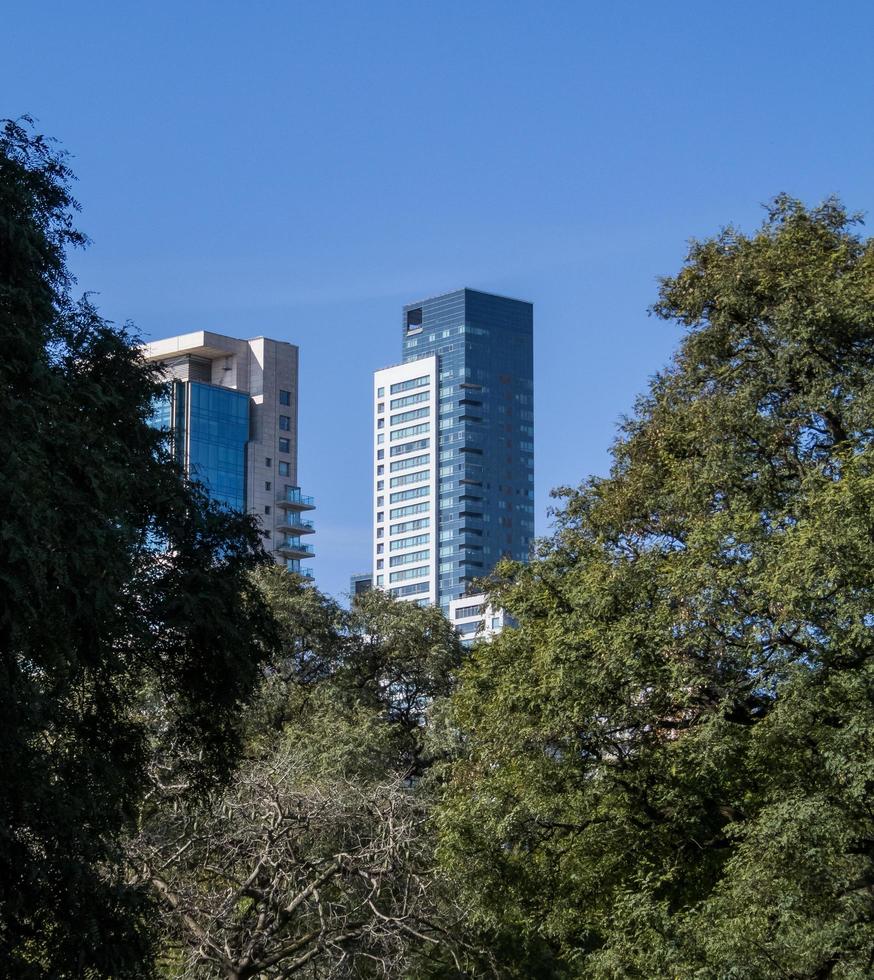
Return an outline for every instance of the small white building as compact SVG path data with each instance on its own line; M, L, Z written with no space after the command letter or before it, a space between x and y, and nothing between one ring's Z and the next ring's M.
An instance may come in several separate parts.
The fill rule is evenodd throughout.
M490 640L499 633L508 625L512 625L511 618L501 609L496 609L487 603L487 597L483 594L475 594L450 600L448 617L462 638L464 644L469 645L477 639Z

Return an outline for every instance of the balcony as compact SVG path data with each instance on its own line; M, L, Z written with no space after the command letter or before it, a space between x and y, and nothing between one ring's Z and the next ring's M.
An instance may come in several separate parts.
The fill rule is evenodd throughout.
M305 534L311 534L315 532L314 523L299 516L299 512L289 510L284 517L279 518L276 526L277 530L291 533L296 535Z
M279 542L276 550L281 554L289 558L294 558L311 557L315 555L314 547L312 545L304 544L296 537L290 537Z
M299 559L290 558L286 560L286 569L290 572L311 580L314 578L312 567L301 567Z
M301 491L299 487L289 487L277 497L277 505L286 509L300 511L313 509L316 507L314 497L305 495Z

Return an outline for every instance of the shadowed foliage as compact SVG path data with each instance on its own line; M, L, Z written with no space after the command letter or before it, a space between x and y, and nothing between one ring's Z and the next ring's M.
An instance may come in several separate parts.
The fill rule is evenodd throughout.
M175 743L197 762L193 771L204 785L229 772L240 741L240 705L260 676L259 665L274 645L272 619L259 591L251 586L250 571L266 559L250 518L218 509L175 469L161 435L147 423L162 383L126 331L102 320L88 299L73 301L65 250L86 243L73 224L72 177L64 156L24 121L6 123L0 137L0 401L0 745L0 974L18 977L119 977L148 972L151 942L141 916L145 893L126 884L118 869L118 841L147 784L147 704L158 704Z

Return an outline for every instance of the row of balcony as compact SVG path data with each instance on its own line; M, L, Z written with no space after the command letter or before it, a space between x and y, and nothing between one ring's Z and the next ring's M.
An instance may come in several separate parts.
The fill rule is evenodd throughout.
M302 493L300 487L286 487L276 498L277 505L285 511L285 515L277 522L276 529L286 533L276 546L276 551L285 558L288 570L307 578L313 578L312 569L300 567L300 558L314 557L315 553L313 546L302 542L299 535L312 534L315 530L313 521L302 518L301 513L315 508L315 498Z

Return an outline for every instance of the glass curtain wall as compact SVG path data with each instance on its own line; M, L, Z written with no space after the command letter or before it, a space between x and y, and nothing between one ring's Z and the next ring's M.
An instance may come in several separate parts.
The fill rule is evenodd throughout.
M534 532L533 505L533 308L529 303L466 289L405 306L403 322L403 353L405 362L436 354L439 360L439 561L438 588L440 605L446 609L450 600L464 595L473 581L488 574L503 555L527 561Z
M245 453L249 435L249 397L247 393L191 381L189 385L190 409L189 413L188 452L190 476L203 483L211 497L236 510L246 511Z

